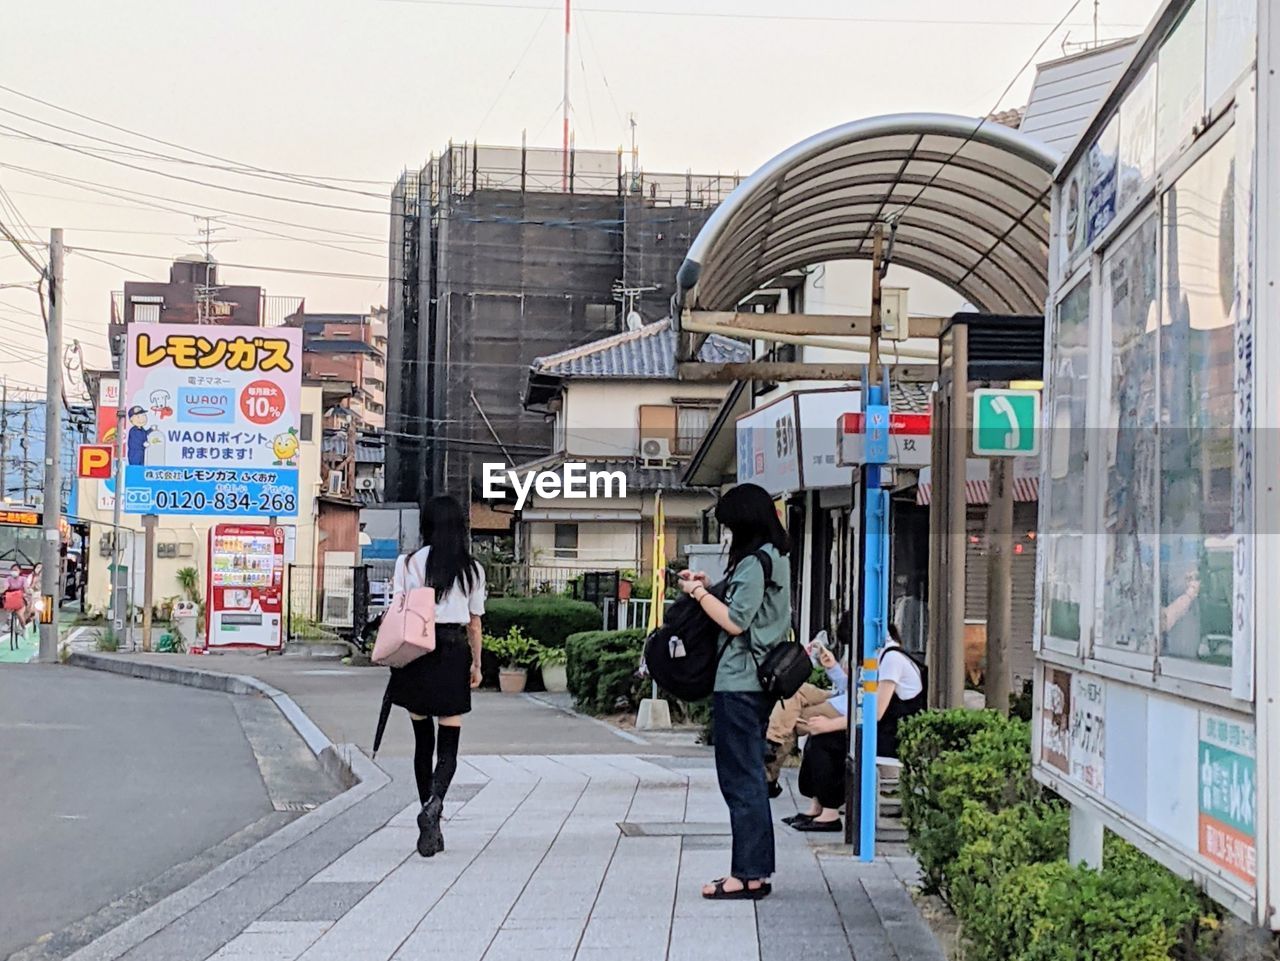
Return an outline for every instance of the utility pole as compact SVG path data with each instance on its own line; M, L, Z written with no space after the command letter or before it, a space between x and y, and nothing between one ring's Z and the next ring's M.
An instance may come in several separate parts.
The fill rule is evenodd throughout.
M984 686L987 707L1007 716L1010 706L1011 677L1008 657L1011 629L1012 558L1013 548L1012 530L1014 501L1011 482L1011 457L989 457L990 492L987 523L988 565L986 664Z
M62 357L63 271L64 253L62 228L52 228L50 243L48 341L46 369L46 425L44 451L43 558L41 593L52 601L52 616L49 623L40 625L39 661L48 663L57 661L59 632L58 618L60 570L61 512L60 493L62 394Z
M117 393L114 475L113 518L113 541L112 545L113 563L111 581L111 612L113 627L121 647L128 630L128 616L127 587L121 571L123 540L121 532L122 508L124 493L124 467L127 450L126 443L124 396L124 382L127 360L127 350L126 359L121 365Z
M31 407L24 401L22 435L19 446L22 453L21 470L22 496L22 502L24 506L31 506L30 487L30 460L29 456L30 450L29 440L30 436L30 421Z
M869 385L876 385L880 366L880 352L879 345L881 333L882 288L881 283L884 231L882 223L876 222L874 230L871 287L869 367ZM884 399L887 403L887 392Z
M571 0L565 0L563 59L562 135L562 192L567 192L569 175L570 135L570 94Z
M7 500L7 471L8 449L8 410L7 375L0 383L0 434L0 501Z

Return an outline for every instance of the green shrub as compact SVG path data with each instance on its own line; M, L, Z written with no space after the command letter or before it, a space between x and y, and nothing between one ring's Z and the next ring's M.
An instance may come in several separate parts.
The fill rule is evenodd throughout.
M1058 801L1032 800L1022 802L1002 811L994 812L981 803L967 802L964 807L958 830L960 848L956 858L946 869L946 880L955 914L966 924L975 916L990 910L990 900L994 887L1004 876L1023 865L1065 859L1068 853L1069 808Z
M1205 904L1191 887L1152 861L1124 855L1105 862L1103 872L1069 865L1065 860L1027 864L1009 871L995 883L983 911L973 913L964 924L968 961L1167 961L1172 956L1195 957L1211 924L1205 924Z
M639 664L645 631L637 629L622 631L607 631L597 630L581 632L570 635L565 642L567 656L566 674L569 690L581 710L593 713L611 710L613 706L601 707L603 693L605 701L624 686L624 677L629 684Z
M967 752L978 736L1013 729L1026 740L1021 761L1014 759L1014 766L1029 772L1029 729L989 711L956 710L925 712L903 722L900 747L903 820L925 876L927 891L943 892L945 869L959 852L959 821L969 786L976 782L981 795L971 798L991 808L985 799L993 781L1002 786L1007 772L998 766L975 771L970 763L953 761L954 756ZM990 745L985 742L981 749L985 756ZM1000 763L993 756L988 763Z
M530 597L492 598L487 601L484 625L486 632L495 636L505 636L512 627L519 627L524 633L545 646L564 647L568 636L575 633L597 629L602 621L600 610L594 604L550 594Z

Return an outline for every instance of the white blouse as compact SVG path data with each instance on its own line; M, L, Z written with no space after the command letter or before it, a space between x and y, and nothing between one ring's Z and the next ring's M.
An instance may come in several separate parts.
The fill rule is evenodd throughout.
M464 592L457 583L444 594L437 594L435 604L436 624L469 624L471 616L482 616L485 612L486 588L483 568L477 565L469 592ZM430 548L424 547L409 558L407 566L404 556L397 559L392 588L394 593L401 593L407 590L424 586L426 566Z

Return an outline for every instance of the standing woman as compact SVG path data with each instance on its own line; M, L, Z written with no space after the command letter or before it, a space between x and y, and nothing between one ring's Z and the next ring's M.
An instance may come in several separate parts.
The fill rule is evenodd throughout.
M440 824L444 800L456 769L462 717L471 710L471 691L481 682L482 616L485 610L485 577L481 565L471 556L463 509L453 497L443 496L433 498L422 511L420 525L423 546L418 552L397 562L393 590L397 593L427 585L435 590L436 649L401 668L392 668L387 693L389 701L409 711L415 738L414 772L422 808L417 819L420 832L416 850L428 858L445 849Z
M719 786L730 813L732 836L731 874L703 887L703 898L721 900L759 900L771 894L770 880L775 868L774 836L765 770L766 729L772 704L762 690L757 673L757 661L788 636L791 621L789 543L769 493L755 484L742 484L728 491L717 504L716 519L732 534L728 557L728 585L723 602L709 591L707 574L682 571L681 587L721 629L722 656L718 664L713 699L714 747ZM768 556L772 570L766 572L757 551Z

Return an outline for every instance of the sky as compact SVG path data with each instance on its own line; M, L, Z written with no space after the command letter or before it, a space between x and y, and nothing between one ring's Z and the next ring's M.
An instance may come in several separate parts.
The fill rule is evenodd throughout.
M106 367L110 295L128 279L164 279L171 258L197 252L199 217L212 217L223 283L260 284L270 294L300 296L313 312L362 311L387 301L388 193L394 178L452 142L558 147L563 78L563 4L553 0L64 0L12 0L6 5L0 52L0 219L33 240L47 241L50 226L64 227L66 246L66 339L78 341L86 367ZM628 117L635 116L641 167L648 171L746 174L799 139L848 120L903 110L975 115L1024 104L1035 74L1023 64L1062 56L1065 44L1093 39L1094 2L1065 0L900 0L894 4L825 0L573 0L570 98L576 146L613 150L630 142ZM35 292L31 268L0 239L0 372L13 386L44 384L44 335ZM1159 0L1101 0L1099 36L1104 39L1141 34Z

